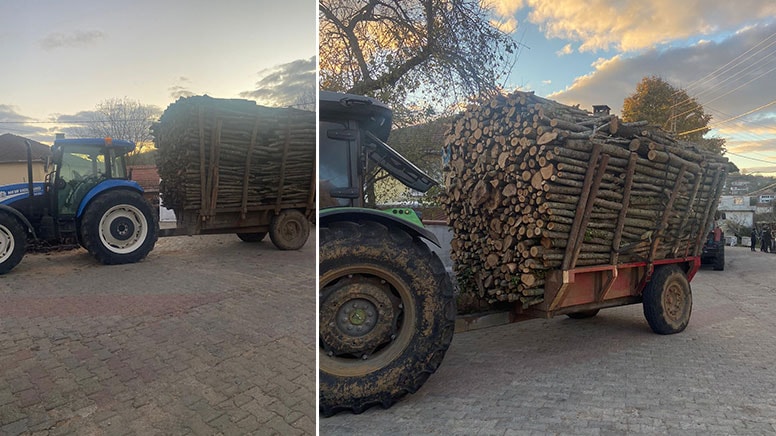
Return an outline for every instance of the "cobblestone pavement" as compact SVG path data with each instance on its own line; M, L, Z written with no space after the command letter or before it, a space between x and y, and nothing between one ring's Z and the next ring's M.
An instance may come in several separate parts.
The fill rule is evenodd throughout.
M320 418L320 434L464 434L469 435L556 434L579 435L657 434L710 435L776 434L776 255L750 251L746 248L728 247L726 271L701 270L692 283L694 306L690 324L683 333L666 336L653 334L644 319L641 304L603 310L594 319L574 320L564 317L532 321L457 334L438 372L414 395L410 395L388 410L373 408L360 415L342 413L330 418Z
M83 250L46 254L28 254L17 268L0 278L0 435L57 435L68 434L120 435L185 434L315 434L315 257L317 245L312 237L301 251L278 251L268 240L258 244L242 243L233 235L162 238L147 259L134 265L102 266Z

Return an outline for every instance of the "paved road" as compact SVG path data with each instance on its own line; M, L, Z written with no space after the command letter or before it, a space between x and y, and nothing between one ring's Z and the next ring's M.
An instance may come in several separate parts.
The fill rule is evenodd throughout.
M664 337L651 332L638 305L603 310L595 319L574 320L563 317L547 320L537 320L457 334L439 371L416 394L407 397L389 410L371 409L360 415L342 413L330 418L320 418L320 434L414 434L510 435L517 434L617 435L622 434L680 434L685 435L776 434L776 255L750 251L736 246L727 250L727 266L724 272L702 269L693 281L694 311L686 332Z
M83 250L48 254L27 255L16 269L0 278L0 435L57 435L64 434L146 435L157 434L315 434L315 425L315 242L312 238L301 251L278 252L268 240L259 244L242 243L233 235L162 238L147 259L135 265L101 266Z

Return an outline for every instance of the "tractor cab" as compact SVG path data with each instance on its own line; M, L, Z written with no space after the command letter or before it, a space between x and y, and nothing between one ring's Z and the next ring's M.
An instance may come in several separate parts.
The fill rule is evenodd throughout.
M106 139L57 139L52 147L54 170L48 177L48 191L51 195L54 204L51 205L59 217L71 217L77 214L82 201L93 188L104 181L112 179L127 180L127 174L125 156L135 148L135 144L129 141Z
M385 143L391 130L392 111L389 107L377 100L368 97L325 91L321 91L319 101L320 108L319 147L320 202L321 208L336 207L363 207L363 190L368 162L378 165L408 187L424 192L436 184L429 176Z

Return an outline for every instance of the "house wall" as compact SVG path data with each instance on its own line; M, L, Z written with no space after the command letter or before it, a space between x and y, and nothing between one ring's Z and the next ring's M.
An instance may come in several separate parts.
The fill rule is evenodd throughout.
M27 182L27 163L0 163L0 185L3 185ZM38 162L33 164L33 181L40 182L45 181L46 174L44 170L44 163Z

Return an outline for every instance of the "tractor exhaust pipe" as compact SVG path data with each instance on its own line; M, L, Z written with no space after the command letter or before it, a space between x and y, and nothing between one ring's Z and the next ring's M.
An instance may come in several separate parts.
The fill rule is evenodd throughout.
M30 140L26 140L27 162L28 184L28 195L31 199L34 195L33 173L32 162L32 152Z

